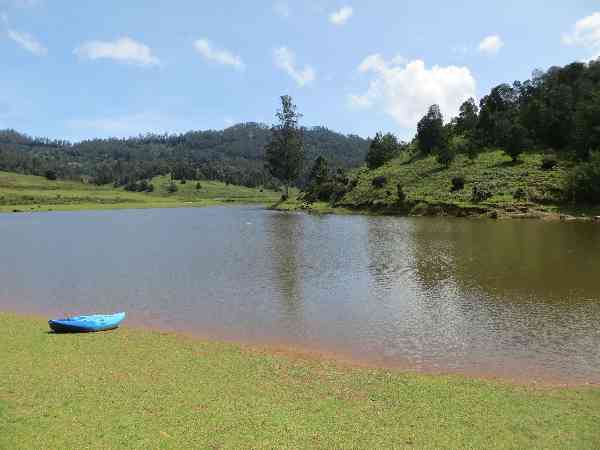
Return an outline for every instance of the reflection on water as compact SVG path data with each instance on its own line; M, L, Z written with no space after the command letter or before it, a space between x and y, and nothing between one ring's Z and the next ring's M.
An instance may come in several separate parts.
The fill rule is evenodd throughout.
M454 219L317 216L267 211L255 207L0 215L0 308L49 314L128 310L131 322L259 343L280 343L335 352L354 358L384 365L496 374L519 378L539 377L559 380L600 382L600 229L597 225L506 221L477 221Z

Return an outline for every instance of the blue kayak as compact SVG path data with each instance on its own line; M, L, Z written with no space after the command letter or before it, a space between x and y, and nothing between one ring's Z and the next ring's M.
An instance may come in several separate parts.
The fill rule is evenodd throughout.
M91 332L111 330L117 328L127 315L123 312L109 315L87 315L51 320L48 321L50 327L53 331L61 333L74 332Z

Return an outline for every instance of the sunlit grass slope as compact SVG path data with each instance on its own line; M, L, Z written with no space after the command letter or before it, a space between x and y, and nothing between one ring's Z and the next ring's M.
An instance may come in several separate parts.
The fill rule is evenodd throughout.
M561 162L552 170L542 170L543 155L539 153L527 153L520 156L519 162L515 163L501 151L488 151L480 154L472 161L462 154L447 168L442 167L433 156L413 159L406 155L392 161L376 170L359 172L357 186L342 199L341 203L355 207L367 206L371 207L392 208L397 206L397 185L401 184L407 200L413 207L446 206L469 209L511 209L516 207L529 208L551 209L563 201L567 175L570 168L570 163ZM477 185L493 194L486 201L476 202L472 199L473 187ZM464 177L465 185L462 190L452 191L452 181L453 177ZM386 178L385 186L379 188L374 186L373 179L382 176ZM525 193L524 197L515 196L519 189Z
M0 212L94 209L194 206L201 206L231 202L246 203L274 203L280 196L278 192L225 184L217 181L200 181L200 189L196 189L197 182L189 181L184 184L177 183L178 192L168 193L166 188L169 183L168 176L156 177L152 181L156 191L149 193L128 192L123 189L68 181L50 181L42 177L0 172Z
M327 361L277 355L228 344L198 341L170 334L125 329L99 334L57 335L47 333L45 320L0 313L1 340L0 361L0 447L9 449L106 448L366 448L496 448L595 449L600 447L600 390L589 388L570 389L522 387L455 377L395 373L380 369L354 368Z

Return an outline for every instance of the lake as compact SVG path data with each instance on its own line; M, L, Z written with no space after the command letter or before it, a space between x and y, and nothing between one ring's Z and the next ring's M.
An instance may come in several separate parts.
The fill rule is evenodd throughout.
M213 338L323 352L379 366L564 382L600 382L600 225L535 221L314 215L276 212L252 206L172 209L0 214L0 310L52 315L125 310L130 315L126 324L187 332Z

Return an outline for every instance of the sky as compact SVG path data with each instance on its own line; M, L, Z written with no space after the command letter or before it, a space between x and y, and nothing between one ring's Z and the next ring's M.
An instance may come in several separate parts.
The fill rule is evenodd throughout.
M459 105L469 97L480 98L500 83L529 79L533 70L600 57L600 0L419 1L377 0L362 1L296 0L213 1L207 0L0 0L0 128L13 128L30 135L73 140L113 136L134 136L145 132L174 133L200 129L223 129L236 123L254 121L272 124L281 94L291 95L303 116L301 123L307 126L321 125L346 134L373 136L377 131L392 132L405 140L413 135L417 122L431 104L438 103L446 119L456 115Z

